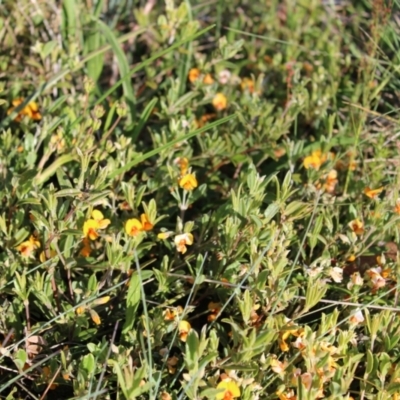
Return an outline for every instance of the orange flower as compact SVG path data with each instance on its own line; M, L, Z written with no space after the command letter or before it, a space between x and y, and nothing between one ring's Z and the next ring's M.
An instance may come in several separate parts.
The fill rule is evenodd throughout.
M188 78L191 83L193 83L199 78L200 74L200 70L197 68L191 68L188 74Z
M209 85L214 83L214 80L211 74L209 73L207 73L204 77L203 82L204 84Z
M400 198L396 200L396 203L394 208L394 212L398 214L400 214Z
M383 191L384 187L381 187L376 189L372 189L368 187L367 186L364 190L364 194L368 197L373 199L375 198Z
M187 191L191 191L197 187L198 185L198 183L194 175L192 174L187 174L180 178L178 182L180 187Z
M178 327L179 335L181 341L186 342L188 334L191 329L191 326L189 322L184 320L181 320Z
M42 116L38 110L38 106L36 102L33 101L29 103L21 110L20 110L16 117L13 120L18 122L22 120L22 119L25 115L34 120L41 120ZM8 116L9 115L13 112L15 108L22 104L25 100L22 98L17 98L12 101L12 103L13 107L9 108L7 112Z
M254 92L255 84L252 78L244 77L241 81L240 86L242 91L246 91L246 90L252 93Z
M214 97L212 101L212 104L217 111L221 111L225 109L227 106L227 100L226 96L222 93L217 93Z
M222 393L218 393L215 398L218 400L232 400L232 399L240 397L241 393L239 388L236 382L229 378L219 382L216 388L219 389L224 390L220 392Z
M32 234L29 239L29 240L26 241L17 246L16 249L22 253L20 254L24 257L29 257L36 249L40 247L40 243Z
M326 180L324 184L324 189L325 189L327 193L332 193L335 191L335 187L338 182L337 175L337 171L334 169L332 169L328 174L326 178Z
M185 157L180 157L174 161L178 164L178 165L180 169L181 176L183 176L187 174L189 167L189 162L187 158Z
M187 245L192 245L193 243L193 235L190 233L186 233L178 235L177 235L174 240L175 244L177 248L177 251L183 254L185 254L187 250Z
M134 218L126 221L125 227L125 231L128 235L133 237L138 235L138 234L144 230L142 223L138 220L139 219Z
M217 302L210 302L208 305L208 309L210 313L207 318L208 322L213 322L211 321L215 320L221 309L221 303Z
M104 217L102 213L98 210L93 210L91 214L92 218L85 221L83 228L84 236L90 238L91 240L95 240L97 239L99 235L97 231L103 229L104 229L109 225L111 221L108 219L104 219Z
M90 245L90 241L89 237L85 237L83 240L83 246L80 252L80 256L81 255L84 257L89 257L92 251L92 249Z
M147 214L144 213L140 215L141 220L142 228L144 231L148 231L152 230L154 225L150 222L148 217Z
M364 233L364 229L363 224L359 219L354 219L356 220L352 220L349 224L350 229L357 235L361 235Z

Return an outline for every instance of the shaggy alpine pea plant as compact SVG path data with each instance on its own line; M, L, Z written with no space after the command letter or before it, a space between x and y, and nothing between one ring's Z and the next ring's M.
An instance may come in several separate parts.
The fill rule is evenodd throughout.
M60 1L3 0L0 10L0 174L0 395L5 399L171 399L270 400L361 399L400 399L399 241L400 237L399 110L399 0L326 1L268 0L262 2L232 1L141 1L66 0Z

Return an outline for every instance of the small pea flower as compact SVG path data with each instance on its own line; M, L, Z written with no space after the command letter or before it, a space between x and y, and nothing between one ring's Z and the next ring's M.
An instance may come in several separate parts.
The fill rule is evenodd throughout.
M88 237L92 240L96 240L97 239L99 235L98 230L101 230L106 228L111 222L109 219L104 219L104 217L102 213L98 210L93 210L91 214L92 218L85 221L83 228L84 236Z
M216 397L217 400L232 400L232 399L240 397L241 394L240 389L236 382L230 379L225 379L218 383L217 388L218 389L223 389L223 391L222 392L217 394Z
M15 248L19 251L20 251L22 256L25 257L29 257L36 249L40 247L40 243L32 234L29 239L29 240L23 242Z
M187 191L191 191L197 187L198 185L198 183L196 177L195 178L194 174L187 174L180 178L178 182L180 187Z
M185 254L187 250L186 246L194 244L193 243L193 235L190 233L185 233L175 236L175 237L174 241L178 252Z
M217 111L221 111L225 109L227 106L227 100L226 96L222 93L217 93L214 97L212 101L212 104Z
M184 320L181 320L178 327L179 335L181 341L186 342L188 334L191 329L191 326L189 322Z
M41 120L42 118L38 108L38 104L33 101L29 103L21 110L20 110L16 117L15 116L14 121L20 122L25 115L29 117L30 119L35 120ZM13 107L9 108L7 112L9 116L14 110L16 108L25 101L24 100L23 98L17 98L12 101L12 103Z

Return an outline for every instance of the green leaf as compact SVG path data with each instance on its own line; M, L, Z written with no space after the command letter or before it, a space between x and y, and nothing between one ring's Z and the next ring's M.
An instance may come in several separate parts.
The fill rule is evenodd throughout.
M95 371L95 363L94 356L91 354L86 354L82 359L81 364L81 368L83 368L87 374L88 375L92 375Z
M136 311L141 298L141 294L140 281L141 281L137 273L133 273L130 279L128 292L126 300L127 308L126 310L125 321L122 332L125 333L132 329L134 322L136 318Z
M104 53L99 53L94 57L93 57L87 61L87 71L90 78L96 83L102 72L104 65ZM92 25L88 36L85 40L85 46L88 53L94 52L100 48L102 44L102 37L99 30L98 32L95 25Z
M138 121L132 134L132 142L135 143L138 137L144 126L151 114L154 108L158 101L158 99L154 97L147 105L143 111Z

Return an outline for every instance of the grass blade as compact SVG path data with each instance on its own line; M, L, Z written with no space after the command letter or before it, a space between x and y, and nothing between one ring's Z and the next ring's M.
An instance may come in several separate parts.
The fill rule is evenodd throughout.
M130 124L134 120L136 112L135 107L136 99L133 91L133 87L130 80L129 68L129 64L127 59L116 37L109 27L106 24L99 20L96 21L100 27L103 33L117 58L120 75L122 77L121 82L128 107L129 110L127 123Z

